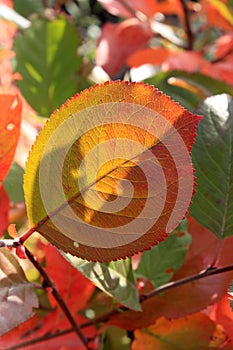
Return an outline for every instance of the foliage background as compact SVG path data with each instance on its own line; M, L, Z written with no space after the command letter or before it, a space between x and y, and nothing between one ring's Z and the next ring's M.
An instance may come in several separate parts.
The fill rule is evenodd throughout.
M20 133L13 164L10 154L6 154L6 144L12 142L9 138L3 142L4 118L0 120L1 139L0 160L1 169L7 169L3 176L1 172L0 201L0 234L5 238L9 238L8 223L15 223L18 234L23 234L28 228L23 188L23 175L28 152L38 133L51 113L72 95L94 84L116 79L146 82L153 85L192 112L205 115L198 129L198 134L192 155L197 177L197 192L186 218L170 237L149 251L126 260L107 264L91 263L69 257L69 263L38 234L34 234L26 243L38 263L54 282L73 319L81 328L84 339L88 341L90 347L106 350L123 349L175 349L179 347L186 349L233 349L233 318L227 291L233 276L232 269L227 272L198 279L170 289L165 284L198 275L202 271L233 265L232 244L232 205L233 201L232 176L232 137L233 133L232 114L233 63L233 1L216 0L196 1L166 0L162 1L146 0L128 1L124 0L70 1L0 0L0 94L18 94L23 102L22 121L15 131ZM33 259L18 259L13 250L9 253L8 248L1 248L0 259L0 311L1 349L35 349L45 347L53 349L83 349L87 348L67 319L54 298L54 290L45 278ZM25 307L17 310L8 301L5 306L4 301L10 290L20 299ZM9 17L6 7L14 10ZM158 288L166 286L162 294ZM31 309L36 306L35 316Z

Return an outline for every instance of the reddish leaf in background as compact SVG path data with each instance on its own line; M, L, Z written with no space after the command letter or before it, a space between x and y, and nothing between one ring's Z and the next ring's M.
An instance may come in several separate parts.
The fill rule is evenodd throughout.
M126 61L128 66L133 67L138 67L144 64L146 64L161 65L167 58L173 54L172 52L166 49L162 48L147 48L139 50L138 50L130 55L127 59Z
M233 342L233 313L231 308L229 298L227 293L219 302L215 303L212 307L209 315L211 319L215 321L217 323L222 325L232 342Z
M161 296L157 295L149 299L145 300L142 304L142 308L143 312L128 311L112 317L109 323L127 329L135 329L145 327L153 323L159 317L164 316L170 319L175 318L182 317L201 310L221 299L226 292L230 282L233 278L233 271L227 273L211 276L192 282L167 291ZM189 220L189 232L192 236L192 243L190 249L185 258L184 264L180 270L174 274L173 280L178 280L197 273L207 268L214 260L219 242L217 238L210 231L203 227L190 217ZM233 263L232 247L233 245L233 236L224 239L222 251L218 266L222 267Z
M205 51L208 53L208 50L211 54L212 53L214 61L215 60L219 60L223 58L227 55L231 53L233 50L233 31L224 35L223 35L216 40L208 47L207 47Z
M42 318L37 315L15 328L11 331L3 335L0 340L0 349L4 349L9 348L22 343L30 341L37 338L42 337L56 330L64 330L70 328L69 322L58 321L54 318L54 314L53 312ZM23 349L32 350L42 349L65 350L71 349L80 350L84 350L86 349L82 342L80 341L75 332L71 332L66 335L53 338L49 340L41 341L35 344L24 346ZM96 334L94 327L89 327L82 330L86 337L93 338ZM95 340L89 343L91 344L93 349L97 349L97 345ZM76 321L83 322L83 318L79 317Z
M227 54L226 58L221 61L217 62L212 65L212 70L210 75L209 73L207 74L216 79L222 80L231 85L233 85L233 72L232 67L233 57L233 53L232 53L228 55ZM205 73L205 71L202 72Z
M163 71L174 70L183 70L189 73L198 72L202 71L204 68L206 72L207 71L212 71L212 66L210 62L204 59L201 53L200 52L190 51L183 51L185 52L176 53L167 58L165 62L162 65L162 69Z
M118 24L106 23L103 28L97 47L96 54L96 61L97 65L101 66L110 76L114 76L123 67L126 62L127 57L132 53L138 49L143 47L149 40L152 36L150 29L148 24L140 22L137 18L130 18Z
M0 182L0 238L4 233L4 232L7 228L8 224L8 220L9 202L9 198L4 188Z
M45 249L46 253L46 269L48 273L51 278L55 283L66 304L70 307L74 314L85 307L93 292L95 288L93 284L69 263L61 255L56 248L48 244ZM54 307L57 303L51 295L50 302Z
M136 0L126 1L126 6L118 0L98 0L98 1L107 11L116 16L131 17L133 17L135 13L139 11L146 15L148 17L152 16L157 10L158 12L158 5L157 5L155 0Z
M13 5L12 0L0 0L0 5L5 5L11 8L13 8Z
M232 349L232 346L228 347L224 346L227 339L222 329L219 330L217 325L207 316L201 313L197 313L184 318L170 321L163 318L158 319L155 324L146 329L138 330L135 331L135 339L132 345L132 350L162 350L191 349L195 350L220 349Z
M4 179L8 172L14 156L19 136L21 119L22 105L21 100L17 96L9 95L0 95L0 104L1 108L0 115L0 182Z
M216 27L227 31L232 31L232 25L225 19L217 8L211 2L206 0L202 0L201 3L201 11L202 12L197 15L199 16L203 14L206 19L206 26L212 27ZM226 5L227 5L227 0L220 0Z

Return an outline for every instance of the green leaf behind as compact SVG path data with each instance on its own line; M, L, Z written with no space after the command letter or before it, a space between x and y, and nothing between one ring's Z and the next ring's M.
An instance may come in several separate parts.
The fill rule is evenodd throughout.
M4 187L8 193L9 197L12 202L24 202L23 179L24 172L23 168L17 163L15 161L12 165L10 170L6 178L3 182Z
M31 23L33 25L15 39L14 51L16 52L16 69L22 76L22 80L18 84L23 95L32 107L40 114L47 117L69 97L76 93L78 89L77 74L80 68L82 62L81 57L77 56L77 50L80 40L75 27L68 22L65 17L61 16L50 21L44 18L38 18Z
M146 83L152 84L160 90L167 94L173 99L189 110L192 111L203 101L205 97L215 94L219 94L224 92L233 95L233 91L232 88L223 82L216 80L204 75L199 73L195 73L191 74L181 71L171 71L167 72L159 72L153 77L145 80ZM172 82L173 77L174 78L178 79L177 84Z
M74 256L68 253L62 255L67 259L67 260L96 286L104 292L110 296L114 298L123 305L131 309L136 311L140 311L141 307L139 301L138 291L135 282L135 280L130 259L120 260L114 262L106 263L90 262Z
M139 277L148 279L153 285L156 288L168 282L173 276L175 271L177 271L182 265L186 254L190 244L191 244L191 236L187 233L183 232L179 232L170 235L166 240L160 243L149 251L144 252L142 256L138 267L136 271L136 276Z
M209 97L204 102L196 112L205 116L200 123L197 132L197 136L192 153L193 160L196 171L197 183L196 193L191 208L191 213L197 221L210 230L219 238L223 238L233 234L233 98L225 94Z

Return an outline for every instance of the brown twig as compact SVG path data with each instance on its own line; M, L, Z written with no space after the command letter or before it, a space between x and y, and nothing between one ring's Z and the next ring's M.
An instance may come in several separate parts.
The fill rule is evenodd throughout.
M188 41L187 48L188 50L192 50L193 49L193 45L194 39L193 34L191 29L190 20L190 15L189 10L187 4L187 0L180 0L181 5L183 10L186 30L187 38L187 43Z
M80 339L85 346L87 350L91 350L88 346L88 341L82 332L80 328L76 322L67 306L64 301L61 295L57 289L54 283L41 265L35 258L31 252L26 248L25 247L25 252L28 258L34 266L40 273L44 280L44 284L52 289L52 293L57 302L63 311L65 315L70 323L74 331Z
M170 282L156 289L151 292L144 295L140 297L140 303L160 293L179 286L207 277L214 275L223 273L233 271L233 265L229 265L224 267L218 268L211 268L201 271L198 273L176 281ZM51 334L46 334L43 336L27 341L6 349L4 350L15 350L44 341L48 340L74 332L73 327L68 329ZM114 315L116 315L119 311L128 311L129 309L125 307L121 307L116 310L115 309L103 315L97 317L80 325L79 328L82 329L90 326L96 324L106 322Z
M170 282L154 290L153 291L142 296L142 300L140 301L143 301L168 290L188 283L214 275L226 272L231 271L233 270L233 265L229 265L224 267L218 268L211 267L207 269L203 270L198 273L184 278L179 280Z

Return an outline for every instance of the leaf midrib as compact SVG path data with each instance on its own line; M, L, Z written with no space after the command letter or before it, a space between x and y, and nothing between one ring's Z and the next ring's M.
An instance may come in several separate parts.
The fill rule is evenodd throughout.
M104 178L116 170L121 166L123 166L129 162L133 161L135 158L142 154L143 154L143 152L139 154L138 154L131 158L126 160L119 165L119 164L108 172L101 176L83 189L77 193L53 211L48 214L42 219L34 226L30 229L30 232L34 232L36 231L52 217L59 213L62 210L68 205L69 205L77 199L83 193L84 193L95 184L96 184ZM151 150L163 141L167 137L172 135L174 133L169 133L169 134L162 139L163 140L157 140L159 141L150 147L146 149L148 150L146 151ZM178 128L173 132L177 132L185 127L186 128L190 125L192 125L195 121L191 118L190 122L183 125L179 128ZM187 148L186 146L187 152L189 152Z

